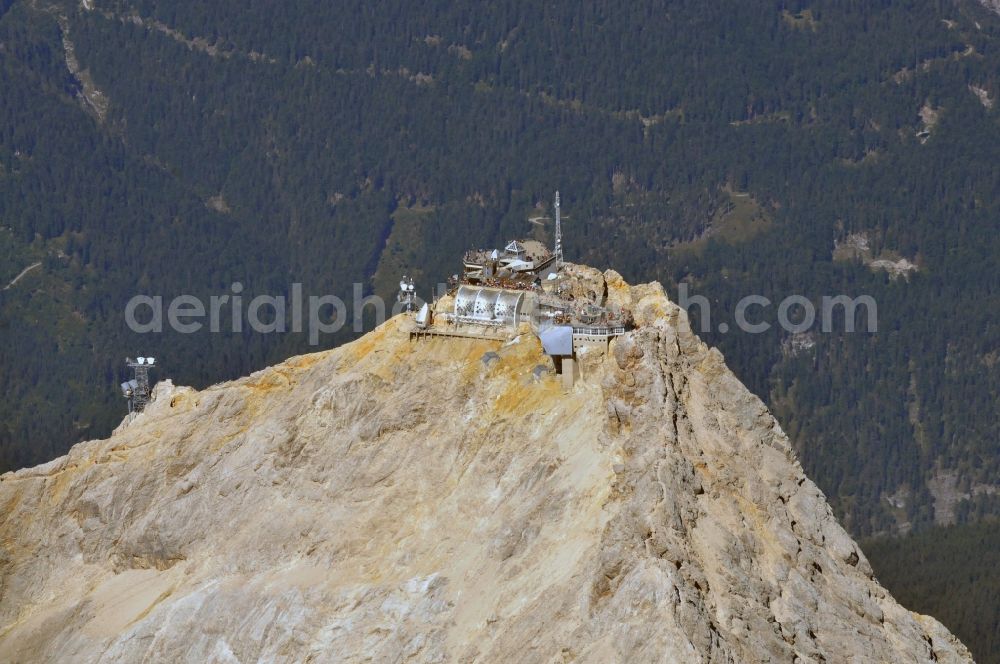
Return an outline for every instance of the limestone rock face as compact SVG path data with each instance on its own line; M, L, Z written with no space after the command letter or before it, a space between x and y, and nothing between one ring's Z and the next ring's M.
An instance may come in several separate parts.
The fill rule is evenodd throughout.
M511 343L458 339L408 340L409 319L401 315L351 345L295 359L240 380L198 391L163 384L149 410L109 439L77 444L65 458L0 477L0 660L88 662L414 661L425 662L971 662L966 648L934 619L904 610L874 578L864 555L838 524L819 489L804 475L779 425L726 367L722 356L692 335L685 315L656 284L631 287L611 272L593 278L607 297L632 309L639 327L581 364L582 376L569 392L551 372L536 370L548 361L530 333Z

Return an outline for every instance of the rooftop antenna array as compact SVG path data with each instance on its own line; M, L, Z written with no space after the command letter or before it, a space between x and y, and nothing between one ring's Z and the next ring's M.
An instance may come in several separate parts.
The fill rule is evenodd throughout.
M555 239L554 254L556 258L556 269L561 268L563 261L562 236L561 227L561 213L560 198L558 189L555 194Z
M400 288L397 297L397 301L403 304L403 312L412 312L415 304L415 287L412 277L409 278L404 275L399 284Z
M136 359L126 358L126 366L133 370L133 378L121 384L122 394L127 399L130 416L142 412L152 397L148 374L149 369L155 365L155 357L137 357Z

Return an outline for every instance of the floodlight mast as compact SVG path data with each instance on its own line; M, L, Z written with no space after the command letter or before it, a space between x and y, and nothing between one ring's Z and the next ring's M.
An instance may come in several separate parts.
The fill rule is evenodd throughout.
M408 278L405 274L400 281L400 289L397 295L397 301L403 305L403 311L408 313L414 310L416 296L414 283L412 277Z
M130 381L122 385L123 394L128 401L130 414L136 414L142 412L152 397L148 373L150 367L154 365L154 358L138 357L134 361L126 357L126 365L133 370L134 378Z

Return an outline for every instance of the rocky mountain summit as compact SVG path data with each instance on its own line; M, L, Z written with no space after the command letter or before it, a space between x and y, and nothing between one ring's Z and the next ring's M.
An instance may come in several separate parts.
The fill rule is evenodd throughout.
M627 286L616 273L591 271L593 281L634 313L637 328L580 359L580 377L569 390L552 374L536 337L524 333L513 342L436 338L410 341L411 317L399 315L353 344L293 359L245 378L199 391L161 383L149 409L110 438L78 444L64 458L0 477L0 661L86 661L755 662L971 662L967 649L934 619L906 611L878 584L864 555L836 521L821 492L803 473L778 423L727 368L719 351L704 346L658 284Z

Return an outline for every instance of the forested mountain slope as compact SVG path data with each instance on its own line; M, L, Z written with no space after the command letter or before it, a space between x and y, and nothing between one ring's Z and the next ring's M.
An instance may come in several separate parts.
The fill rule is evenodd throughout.
M953 629L974 650L978 664L1000 663L1000 605L997 601L1000 582L995 571L1000 567L1000 523L994 520L984 520L976 523L938 527L900 537L882 537L862 543L872 562L879 580L892 590L899 601L912 610L931 614Z
M526 217L545 214L553 189L562 190L569 258L621 269L629 279L685 283L714 304L706 341L721 348L741 379L770 405L840 517L855 535L903 531L1000 512L997 406L1000 401L1000 107L1000 17L977 2L795 2L455 3L430 9L409 3L246 2L2 1L0 15L0 289L35 261L43 263L0 294L0 467L12 468L48 460L77 440L107 434L125 410L115 390L126 353L160 356L166 376L200 387L309 349L306 334L133 335L124 327L123 308L134 294L226 293L238 280L247 294L286 294L294 281L311 294L351 294L353 281L388 295L400 272L415 273L422 293L456 270L460 250L539 230ZM764 334L720 333L740 298L755 292L778 302L787 296L870 295L878 302L878 333L787 334L776 327ZM328 347L356 333L347 330L321 339ZM773 323L777 304L753 314Z

